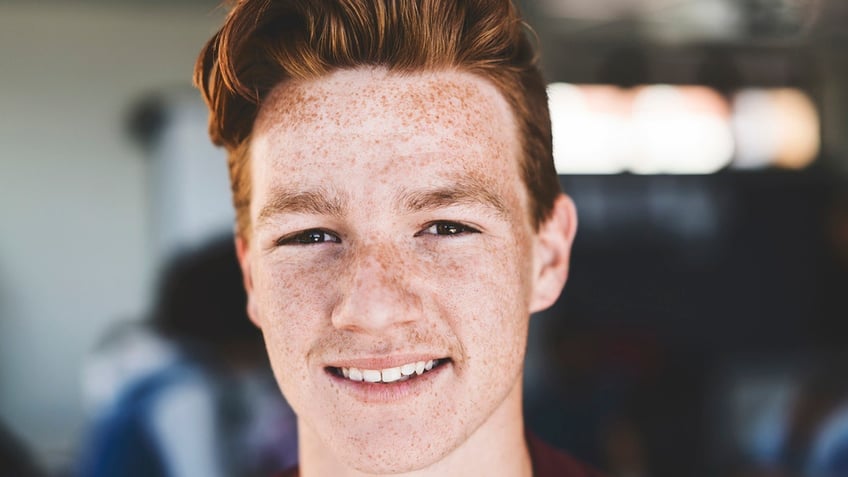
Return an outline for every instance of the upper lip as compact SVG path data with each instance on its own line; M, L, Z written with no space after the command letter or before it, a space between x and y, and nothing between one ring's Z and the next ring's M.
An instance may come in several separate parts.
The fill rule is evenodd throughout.
M410 354L373 357L348 358L331 360L326 365L330 367L341 368L376 369L385 369L399 367L406 364L413 363L421 361L425 362L438 359L445 359L446 355L435 353L418 353L416 354Z

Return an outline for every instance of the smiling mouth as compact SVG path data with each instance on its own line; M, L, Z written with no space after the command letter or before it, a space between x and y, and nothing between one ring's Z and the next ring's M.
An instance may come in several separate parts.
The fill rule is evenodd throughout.
M326 368L330 373L338 377L357 382L376 383L380 383L387 384L406 381L425 374L449 362L449 358L442 358L433 360L412 362L396 367L376 370L355 368L356 367L330 367Z

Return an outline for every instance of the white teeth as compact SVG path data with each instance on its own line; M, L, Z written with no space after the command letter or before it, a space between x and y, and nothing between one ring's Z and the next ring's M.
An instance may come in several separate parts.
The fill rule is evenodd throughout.
M428 361L420 361L412 363L408 363L401 366L379 370L373 370L354 368L338 368L342 376L353 381L364 381L370 383L391 383L405 380L433 369L439 360L430 360Z
M400 379L401 375L401 370L398 366L394 368L385 369L381 371L382 381L387 383L396 381Z
M363 377L364 381L372 383L380 382L381 378L381 372L376 370L363 370Z
M415 373L416 368L414 363L409 363L411 364L406 364L400 367L401 371L401 372L403 376L409 376Z

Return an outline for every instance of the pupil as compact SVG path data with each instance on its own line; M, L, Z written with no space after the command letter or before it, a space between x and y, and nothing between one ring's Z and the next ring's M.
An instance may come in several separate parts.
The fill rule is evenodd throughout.
M323 235L321 232L314 231L308 233L301 239L303 243L317 243L322 241Z
M455 224L437 224L437 232L441 234L452 235L458 233L458 226Z

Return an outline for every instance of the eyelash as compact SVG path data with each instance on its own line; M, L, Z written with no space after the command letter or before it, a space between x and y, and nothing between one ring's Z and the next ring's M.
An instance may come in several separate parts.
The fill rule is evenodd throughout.
M468 225L457 222L445 221L437 221L428 224L426 228L416 234L416 236L425 235L431 235L452 237L462 235L473 233L479 233L481 232L477 229ZM445 233L439 233L441 227L442 231L446 228L454 229ZM432 228L434 233L428 233Z
M328 231L321 229L310 229L301 231L282 237L276 240L275 245L279 246L288 245L308 245L324 243L340 243L341 241L338 236ZM429 224L419 232L415 234L416 237L426 235L453 237L467 234L480 233L478 229L461 223L448 221L437 221Z
M275 243L277 246L290 245L308 245L331 242L332 243L339 243L341 240L333 233L320 229L307 229L309 230L300 231L277 239Z

